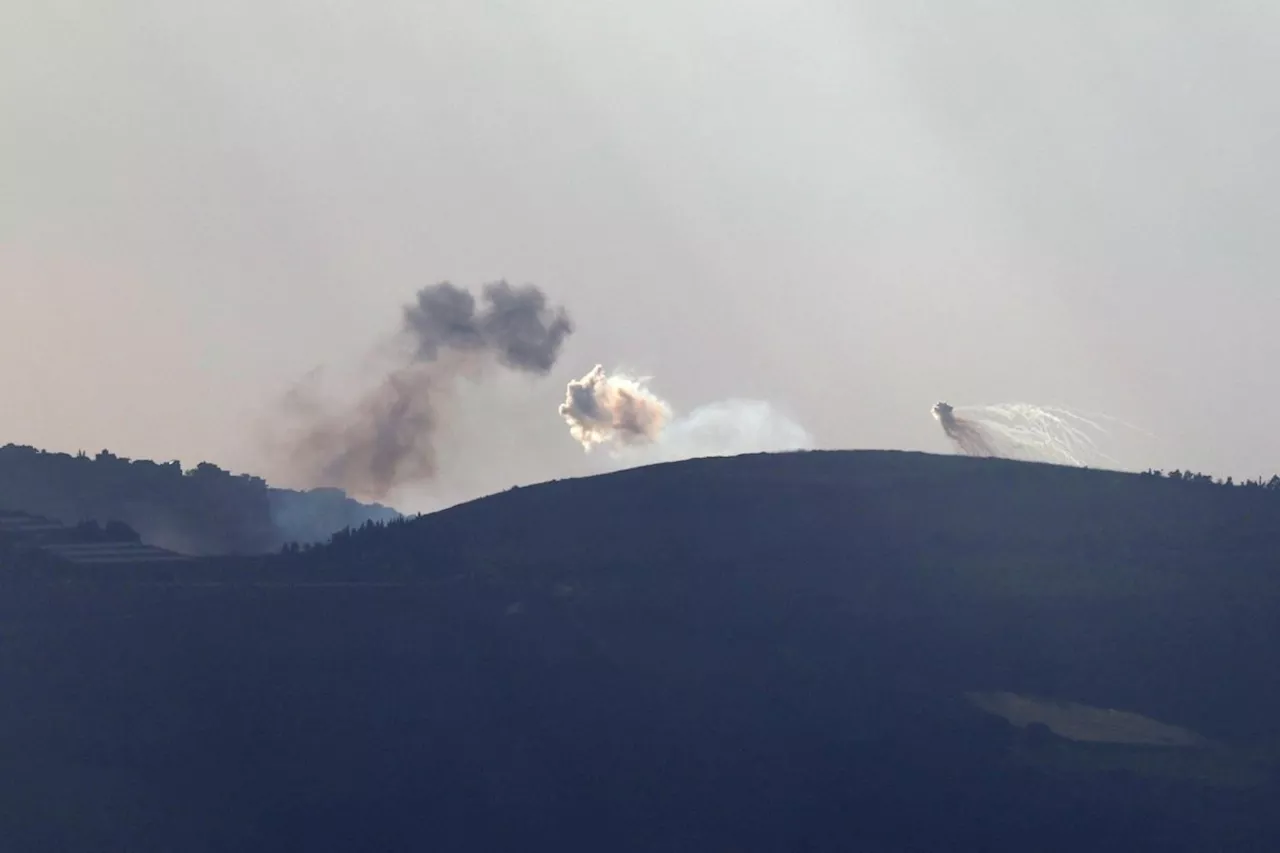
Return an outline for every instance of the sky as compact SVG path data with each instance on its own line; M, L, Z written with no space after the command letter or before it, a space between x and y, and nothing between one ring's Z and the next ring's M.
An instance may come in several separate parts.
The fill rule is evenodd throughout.
M968 0L650 0L640 3L570 0L164 0L0 0L0 441L197 463L271 474L276 460L264 441L282 396L313 368L356 366L397 326L401 306L427 283L534 282L572 313L577 329L548 377L505 377L465 395L441 437L441 479L402 499L417 506L593 469L555 411L567 382L599 363L651 376L653 387L681 411L731 396L766 400L804 425L820 447L949 450L930 406L1022 401L1111 414L1154 434L1114 436L1124 467L1182 467L1240 477L1280 472L1274 425L1280 416L1272 365L1280 364L1280 244L1274 233L1280 182L1280 93L1271 80L1280 43L1280 5L1258 2L1023 3Z

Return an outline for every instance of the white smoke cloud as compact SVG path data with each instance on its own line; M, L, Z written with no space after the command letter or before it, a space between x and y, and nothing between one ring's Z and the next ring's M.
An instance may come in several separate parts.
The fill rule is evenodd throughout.
M559 411L574 438L588 451L597 446L605 446L613 463L623 467L701 457L811 449L814 441L806 429L763 400L730 399L708 404L681 415L647 387L647 379L607 373L600 364L580 379L571 381Z
M1049 407L1026 403L1011 403L958 407L940 401L931 410L945 434L963 454L978 457L994 457L1044 462L1082 467L1120 467L1118 461L1100 448L1099 442L1111 434L1103 422L1115 424L1149 436L1145 431L1104 414L1089 416L1060 407Z
M597 365L584 376L568 384L565 401L558 410L569 426L571 435L582 444L586 452L601 444L627 445L649 444L658 438L671 415L670 407L645 387L646 379L606 374L602 365Z

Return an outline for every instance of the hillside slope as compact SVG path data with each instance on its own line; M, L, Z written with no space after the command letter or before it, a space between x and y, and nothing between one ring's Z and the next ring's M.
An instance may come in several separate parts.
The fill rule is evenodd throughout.
M7 783L0 832L20 849L237 850L1045 850L1262 850L1280 834L1274 763L1280 738L1280 494L1142 476L904 453L808 453L685 462L511 491L430 516L340 536L329 546L282 558L200 564L159 584L111 579L10 582L0 599L1 763Z
M399 514L385 506L361 504L335 488L300 491L270 488L262 478L232 474L207 462L185 471L179 462L160 463L119 457L105 450L95 456L52 453L21 445L0 446L0 509L50 516L70 524L88 520L125 522L139 532L147 543L194 555L272 552L288 542L318 542L346 527L395 518Z

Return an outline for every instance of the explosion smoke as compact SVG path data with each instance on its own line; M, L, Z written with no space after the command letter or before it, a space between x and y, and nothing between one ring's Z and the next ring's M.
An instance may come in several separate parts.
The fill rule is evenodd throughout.
M423 288L403 310L402 325L395 342L410 344L410 351L351 406L336 412L312 407L302 414L307 421L292 451L292 465L313 485L341 487L355 496L374 499L384 498L394 487L433 476L437 468L432 438L445 402L459 377L479 378L497 367L533 374L546 374L554 364L565 339L574 329L564 308L550 306L544 293L533 285L514 286L502 280L483 286L479 305L474 295L446 281Z
M702 406L683 416L674 414L672 407L646 387L647 380L607 373L599 364L580 379L569 382L564 403L558 408L574 439L580 442L587 453L600 444L609 447L612 460L627 466L699 457L806 449L813 446L812 438L805 429L763 401L731 399Z
M1108 433L1097 421L1114 419L1100 417L1096 420L1065 409L1024 403L1013 403L965 407L960 411L945 402L938 402L931 410L944 432L963 454L978 457L994 457L1045 462L1083 467L1093 464L1115 463L1114 459L1099 449L1094 438Z
M559 408L559 412L569 425L571 435L589 452L594 446L611 442L623 445L647 444L657 439L671 414L669 406L644 386L644 379L607 375L602 365L597 365L581 379L569 381L565 401Z

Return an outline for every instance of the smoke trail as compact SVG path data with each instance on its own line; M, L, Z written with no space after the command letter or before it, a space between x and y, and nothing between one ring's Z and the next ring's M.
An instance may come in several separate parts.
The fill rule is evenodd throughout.
M458 378L478 379L497 367L544 375L554 364L564 341L574 328L564 308L550 306L544 293L532 285L516 286L500 281L484 285L479 302L473 294L446 282L424 287L403 310L402 325L393 342L406 345L400 360L352 404L335 412L302 400L296 391L291 403L295 414L301 416L305 424L291 450L291 465L310 486L336 486L363 498L380 499L398 486L432 477L437 468L432 436Z
M568 384L565 401L559 408L573 438L581 443L585 451L604 444L615 462L627 466L701 457L807 449L814 445L809 432L764 401L732 399L704 405L683 416L674 413L672 407L647 388L644 380L606 372L599 364L584 376Z
M1080 467L1116 464L1116 460L1098 448L1097 439L1109 434L1099 421L1112 421L1134 430L1138 429L1115 419L1103 416L1089 417L1063 408L1038 406L1026 403L1011 403L965 407L959 411L945 402L939 402L931 410L944 432L963 454L978 457L995 457L1062 464Z
M944 402L938 402L932 409L933 415L940 423L945 433L965 455L980 457L995 457L1004 455L994 445L993 436L988 436L978 423L956 416L952 406Z

